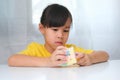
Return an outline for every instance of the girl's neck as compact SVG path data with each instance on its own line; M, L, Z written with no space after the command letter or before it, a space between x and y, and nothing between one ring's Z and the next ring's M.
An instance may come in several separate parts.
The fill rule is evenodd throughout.
M45 49L50 53L52 54L54 51L54 49L46 44L44 44Z

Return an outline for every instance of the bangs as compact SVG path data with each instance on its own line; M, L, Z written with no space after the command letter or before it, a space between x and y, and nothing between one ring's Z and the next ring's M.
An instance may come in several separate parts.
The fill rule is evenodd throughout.
M72 23L72 18L70 12L67 10L68 9L60 5L56 4L53 4L55 5L50 7L48 6L43 13L41 20L41 22L44 26L49 27L59 27L63 26L66 22L68 18L70 18Z
M51 10L50 14L52 15L48 16L47 24L48 22L47 26L52 27L52 26L55 27L63 26L66 22L69 16L68 14L67 16L67 12L66 12L62 9L58 10L58 9L54 10Z

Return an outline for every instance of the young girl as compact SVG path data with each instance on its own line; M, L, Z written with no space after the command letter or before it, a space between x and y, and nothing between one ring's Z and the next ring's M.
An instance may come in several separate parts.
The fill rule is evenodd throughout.
M48 5L43 12L39 26L39 29L42 34L43 34L45 41L45 43L44 44L40 44L35 42L30 43L26 49L22 51L17 54L12 55L8 60L9 67L10 66L24 66L31 67L29 66L36 67L52 67L61 66L61 64L67 63L67 59L66 52L65 52L67 48L72 47L73 47L76 55L77 64L79 65L86 66L96 63L107 61L109 57L108 55L109 54L104 51L103 51L85 50L85 49L75 46L77 45L70 44L66 44L66 43L68 39L69 34L72 22L72 18L71 14L67 8L61 5L57 4L51 4L53 5Z

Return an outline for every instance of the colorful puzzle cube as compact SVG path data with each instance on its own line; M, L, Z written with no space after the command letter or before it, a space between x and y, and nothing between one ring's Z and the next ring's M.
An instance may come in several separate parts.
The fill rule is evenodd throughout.
M71 47L67 49L66 52L67 59L67 63L61 65L64 66L68 66L73 65L77 63L77 59L76 61L74 50L73 47Z

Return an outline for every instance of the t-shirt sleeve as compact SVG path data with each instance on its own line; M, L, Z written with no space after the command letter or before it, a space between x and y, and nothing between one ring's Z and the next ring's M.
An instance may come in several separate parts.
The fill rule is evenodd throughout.
M75 52L78 52L87 54L91 54L94 50L89 49L85 49L77 46L76 45L72 45L74 48Z
M36 47L35 49L36 45L36 44L37 43L33 42L29 44L25 50L18 52L18 54L22 54L30 56L36 56L35 52L36 50L35 51Z

